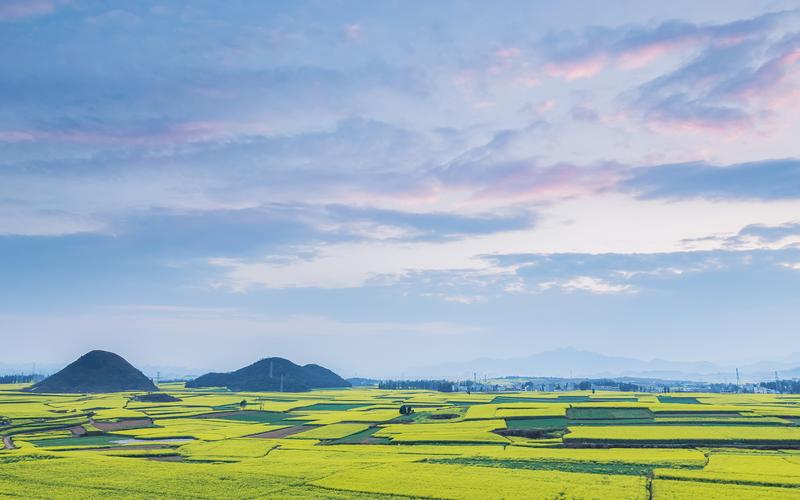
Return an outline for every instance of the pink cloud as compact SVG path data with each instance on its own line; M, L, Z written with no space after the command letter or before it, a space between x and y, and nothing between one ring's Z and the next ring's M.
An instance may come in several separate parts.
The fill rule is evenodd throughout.
M618 65L624 69L638 69L649 65L659 58L681 47L684 44L671 42L663 42L643 46L623 52L618 57Z
M544 68L545 72L551 76L561 77L569 81L593 76L599 72L605 67L607 59L603 53L579 59L547 63Z
M638 69L650 65L660 58L675 53L685 51L691 48L698 47L708 38L706 36L696 35L691 35L675 38L655 41L625 50L617 54L617 62L618 66L624 69ZM739 42L728 42L732 45ZM721 43L720 39L714 41Z
M748 116L742 116L736 120L731 119L717 120L710 118L704 118L700 116L681 117L681 118L663 116L648 122L649 128L660 133L685 134L706 134L710 133L720 136L725 136L733 138L737 138L742 136L754 128L755 124L752 118Z
M350 41L356 41L361 39L363 32L362 27L357 24L348 24L343 28L343 32L346 39Z
M536 107L536 111L540 113L544 113L550 111L555 108L556 104L556 100L552 99L548 99L539 103Z
M47 0L3 0L0 4L0 20L16 20L48 14L55 10L56 5L53 1Z
M778 99L780 94L791 94L796 86L790 84L792 79L800 76L800 47L791 50L767 62L757 70L750 81L740 87L734 94L739 97L749 99L755 99L767 96L772 93L778 94Z
M504 173L493 179L475 193L473 198L477 200L498 199L505 199L518 201L543 200L574 197L586 195L614 186L622 176L622 167L615 164L604 165L597 167L580 167L568 164L559 164L547 167L540 167L532 166Z
M499 49L495 52L495 56L501 59L510 59L518 57L521 53L520 49L516 47L508 47Z
M519 86L530 88L537 86L541 83L540 79L534 74L520 74L514 79L514 83Z

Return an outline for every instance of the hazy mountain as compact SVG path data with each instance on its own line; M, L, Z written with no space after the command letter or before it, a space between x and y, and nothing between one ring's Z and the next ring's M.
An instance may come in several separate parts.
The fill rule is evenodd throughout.
M142 372L152 379L157 379L162 381L167 380L183 380L192 379L210 371L208 368L195 368L179 366L161 365L147 365L141 365Z
M649 361L632 358L612 356L570 348L562 348L521 357L507 359L481 358L466 362L449 363L410 370L415 376L428 377L472 378L474 373L481 377L495 377L512 375L562 377L636 377L712 381L734 381L737 366L722 365L704 361L686 362L655 359ZM800 355L795 355L794 362L789 358L774 362L760 361L738 366L743 380L772 380L777 369L780 377L787 378L800 374Z
M29 390L33 392L52 393L99 393L129 391L155 391L159 390L144 374L118 355L107 351L95 350L82 356L58 372L32 386Z
M187 382L186 386L194 388L205 387L225 387L234 391L305 391L315 388L349 387L350 383L346 381L332 371L318 365L312 364L301 366L283 358L275 357L264 359L233 372L225 373L209 373L201 376L194 380Z

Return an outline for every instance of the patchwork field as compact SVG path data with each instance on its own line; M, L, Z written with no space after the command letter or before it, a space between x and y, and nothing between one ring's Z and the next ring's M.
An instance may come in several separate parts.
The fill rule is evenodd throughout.
M131 394L62 395L25 393L19 385L0 386L0 497L43 498L257 498L388 498L404 497L449 498L644 499L657 498L800 498L800 398L780 395L686 394L679 397L629 393L524 393L474 394L366 389L329 390L300 393L233 393L221 390L186 389L180 384L165 384L160 388L181 401L156 403L134 402ZM401 417L398 409L405 403L414 407L415 413Z

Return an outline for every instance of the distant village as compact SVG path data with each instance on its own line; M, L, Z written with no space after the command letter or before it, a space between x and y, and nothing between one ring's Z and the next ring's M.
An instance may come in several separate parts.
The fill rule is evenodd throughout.
M778 380L767 382L717 383L652 379L625 378L615 379L603 378L597 379L571 378L507 377L479 380L476 376L475 380L461 380L455 381L442 379L386 380L359 378L347 379L355 386L376 386L381 389L398 390L433 390L441 392L481 393L486 392L521 392L526 391L539 392L599 391L657 393L676 393L687 392L773 394L800 394L800 379Z

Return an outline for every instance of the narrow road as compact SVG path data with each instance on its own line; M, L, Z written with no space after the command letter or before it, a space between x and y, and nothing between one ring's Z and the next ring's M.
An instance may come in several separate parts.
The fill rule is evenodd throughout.
M4 436L3 439L4 448L7 449L15 449L16 447L13 442L11 437L9 436Z

